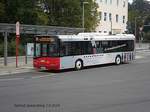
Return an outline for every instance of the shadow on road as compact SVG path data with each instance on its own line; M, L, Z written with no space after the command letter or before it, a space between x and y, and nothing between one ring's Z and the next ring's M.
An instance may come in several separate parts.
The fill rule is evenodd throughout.
M107 64L97 65L85 67L83 69L79 70L75 70L74 68L61 70L44 70L38 71L42 73L42 72L47 73L59 73L57 74L62 73L63 73L67 72L65 73L70 72L81 71L89 69L100 68L114 66L120 66L125 64L129 64L128 63L124 63L120 65L112 64Z

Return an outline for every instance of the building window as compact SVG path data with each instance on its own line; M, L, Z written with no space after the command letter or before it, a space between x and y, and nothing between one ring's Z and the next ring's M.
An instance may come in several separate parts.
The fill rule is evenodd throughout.
M123 23L125 23L125 16L123 16Z
M102 2L102 0L99 1Z
M113 14L109 13L109 21L112 21L112 15Z
M107 13L105 11L104 16L104 21L108 20L107 19Z
M99 12L99 17L100 21L102 17L102 13L100 12Z
M116 18L116 22L118 22L118 19L119 17L117 13Z
M107 4L107 0L105 0L105 4Z
M117 7L119 4L119 0L117 0Z
M123 7L125 7L125 3L126 4L124 0L123 2Z

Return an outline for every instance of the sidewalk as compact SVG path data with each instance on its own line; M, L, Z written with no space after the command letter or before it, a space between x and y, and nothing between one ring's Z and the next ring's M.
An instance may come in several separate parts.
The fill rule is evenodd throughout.
M145 51L150 50L150 43L136 43L136 51L147 50Z
M29 60L27 64L24 63L26 62L18 61L18 66L16 69L16 64L14 60L10 60L13 62L9 62L7 66L4 66L3 61L1 61L0 66L0 75L9 75L18 73L22 73L34 71L33 66L33 65L32 62L33 64L32 60ZM12 59L15 57L11 58Z

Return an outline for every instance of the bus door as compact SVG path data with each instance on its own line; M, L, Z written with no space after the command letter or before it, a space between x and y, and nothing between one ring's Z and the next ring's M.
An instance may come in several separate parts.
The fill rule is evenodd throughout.
M74 66L74 56L72 55L72 51L71 42L61 42L60 49L61 64L61 66L62 69L69 68L73 68Z
M104 52L102 45L102 41L95 41L95 45L96 53L95 58L96 64L103 64L104 56L103 50Z
M91 42L92 46L92 55L91 59L92 63L91 64L93 65L98 64L99 58L97 54L97 48L96 50L97 46L96 43L93 39Z

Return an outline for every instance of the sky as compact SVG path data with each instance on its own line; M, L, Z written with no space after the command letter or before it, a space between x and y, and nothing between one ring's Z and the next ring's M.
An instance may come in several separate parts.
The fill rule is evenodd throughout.
M127 0L131 3L132 3L133 0ZM149 1L150 1L150 0L146 0Z

